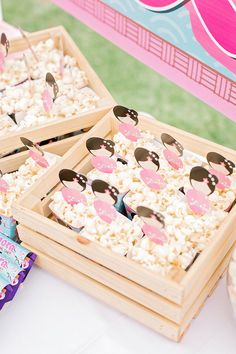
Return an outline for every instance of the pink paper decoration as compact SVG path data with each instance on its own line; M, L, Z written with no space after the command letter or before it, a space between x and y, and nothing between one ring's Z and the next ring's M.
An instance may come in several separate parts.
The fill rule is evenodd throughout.
M102 172L107 173L112 173L116 168L116 163L112 158L104 156L93 156L91 160L93 167Z
M179 158L177 154L172 151L166 149L162 151L165 158L172 168L173 168L177 170L183 168L183 163L181 159Z
M81 203L85 205L86 205L87 201L85 195L81 193L81 192L76 189L67 188L63 188L62 193L63 197L67 203L73 206L73 205Z
M40 166L44 168L45 168L49 167L49 163L47 161L40 153L35 152L31 150L29 150L29 156Z
M149 169L144 169L140 171L140 176L143 182L150 188L156 190L158 190L164 187L165 185L165 183L163 179L159 173Z
M167 240L167 237L164 231L156 227L146 224L145 224L142 229L144 233L150 240L159 245L163 245Z
M140 140L141 134L138 128L130 124L124 123L120 123L118 128L121 133L129 140L133 142L136 142L139 138Z
M0 51L0 72L3 72L4 70L5 58L4 54Z
M45 112L49 113L52 109L53 103L53 99L51 95L50 94L49 90L46 87L42 94L43 105Z
M208 198L203 192L193 189L186 191L186 197L188 205L192 211L196 214L200 215L204 215L210 208L210 202Z
M223 190L227 188L230 188L231 184L231 182L230 178L221 172L211 168L209 171L212 175L215 175L218 179L219 180L216 186L218 189Z
M0 192L6 193L8 191L9 187L8 183L3 179L1 177L0 182Z
M111 224L116 218L117 213L115 207L112 205L104 201L100 200L95 200L94 203L94 207L99 217L104 221L109 224Z

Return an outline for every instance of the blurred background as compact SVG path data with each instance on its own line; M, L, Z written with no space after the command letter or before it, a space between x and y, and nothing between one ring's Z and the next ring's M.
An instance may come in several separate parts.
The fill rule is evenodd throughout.
M113 96L118 103L140 111L146 111L153 115L159 120L198 135L232 148L236 149L236 124L172 83L119 49L115 46L63 11L48 0L3 0L3 9L4 19L12 25L21 27L27 31L34 31L58 25L63 25L67 30L80 48Z

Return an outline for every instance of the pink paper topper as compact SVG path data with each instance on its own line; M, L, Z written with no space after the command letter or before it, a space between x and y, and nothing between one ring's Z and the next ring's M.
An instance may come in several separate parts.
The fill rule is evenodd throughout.
M172 168L178 170L182 168L183 168L183 163L182 161L175 152L166 149L162 151L165 158Z
M209 169L209 172L214 175L218 178L218 182L216 186L218 189L223 190L231 187L231 181L229 177L227 176L222 172L218 171L214 169Z
M140 176L142 180L148 187L152 189L157 190L161 189L166 185L163 179L159 173L149 169L144 169L140 171Z
M157 244L162 245L167 241L167 237L164 230L165 224L164 217L161 213L153 211L153 210L147 207L143 206L138 206L136 210L138 215L141 219L143 221L144 225L142 228L144 234L154 242Z
M144 233L150 240L159 245L163 245L167 240L167 237L164 230L162 230L156 227L151 225L145 224L142 229Z
M81 193L78 189L67 188L63 188L62 191L63 198L64 198L67 203L73 206L73 205L81 203L85 205L87 204L87 201L85 195Z
M29 156L40 166L44 168L48 168L49 166L49 164L45 158L46 157L44 157L39 153L41 152L37 152L30 150L29 151Z
M0 72L3 72L4 70L5 58L4 54L0 51Z
M113 220L114 221L117 215L116 208L115 210L114 204L116 204L118 200L119 192L117 188L113 186L102 180L97 179L92 182L91 187L93 192L97 199L94 203L94 207L99 217L104 221L110 224Z
M104 221L109 224L110 224L116 219L117 213L115 207L109 203L99 199L94 201L94 207L99 217Z
M183 168L183 163L181 159L180 158L183 154L184 148L175 138L170 135L166 133L162 133L161 135L161 139L164 146L165 146L166 150L162 151L165 158L172 168L173 168L177 170L181 168Z
M116 169L117 165L115 161L113 159L106 156L93 156L91 160L93 167L102 172L107 173L111 173Z
M217 188L221 190L223 190L230 187L231 185L231 181L229 177L228 176L233 174L235 166L235 163L216 152L209 152L206 157L209 165L210 167L209 172L213 175L215 175L218 179Z
M51 95L50 94L49 90L46 88L45 88L42 94L43 106L46 113L49 113L52 109L53 103L53 99Z
M120 123L118 128L121 133L129 140L133 142L137 142L138 138L139 140L141 136L141 134L138 128L130 124L124 123Z
M6 193L7 192L9 188L9 184L2 178L0 180L0 192Z
M199 190L191 189L186 192L186 197L188 205L192 211L196 214L200 215L204 215L210 208L210 202L207 196L207 195L200 191Z

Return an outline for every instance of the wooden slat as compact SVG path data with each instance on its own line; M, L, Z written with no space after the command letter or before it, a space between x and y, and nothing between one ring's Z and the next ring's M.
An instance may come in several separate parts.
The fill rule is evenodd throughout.
M99 300L134 319L157 332L162 334L172 340L178 341L180 336L178 325L170 321L150 310L149 310L124 296L114 291L102 284L97 282L81 273L62 263L45 255L37 250L23 243L23 246L31 250L38 255L36 260L36 264L51 273Z
M148 308L166 318L180 325L184 330L201 307L204 302L213 290L228 264L229 263L233 247L228 252L226 256L202 291L198 293L193 302L189 303L185 302L182 306L177 305L158 295L106 268L81 256L56 242L53 241L38 233L23 226L18 226L19 237L23 242L27 243L29 247L33 247L44 254L61 262L95 280L103 284L129 298Z
M174 341L180 341L180 340L186 332L190 325L193 318L203 306L208 294L218 281L218 280L223 273L230 259L232 250L227 255L214 274L201 294L191 308L191 317L189 312L180 326L139 304L125 296L104 285L66 265L61 262L46 255L35 248L25 243L21 244L38 255L36 262L37 265L81 290L123 313L143 324L153 330L161 334Z

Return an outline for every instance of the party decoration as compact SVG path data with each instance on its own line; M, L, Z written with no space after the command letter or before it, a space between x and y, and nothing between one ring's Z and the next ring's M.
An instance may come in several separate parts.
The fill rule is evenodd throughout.
M62 194L65 201L71 205L75 205L76 204L81 203L85 205L87 204L87 201L85 195L81 193L86 189L87 179L84 175L76 173L75 171L67 169L64 169L59 172L59 176L60 180L65 187L65 188L62 189Z
M97 180L99 179L93 181L91 187L93 192L97 199L94 202L94 207L96 211L98 216L104 221L109 224L110 224L116 219L117 213L117 212L114 206L117 202L119 193L118 189L110 185L104 181L102 180Z
M194 213L199 215L203 215L209 210L211 206L209 201L208 196L214 192L219 179L214 175L204 168L200 166L197 166L192 168L190 172L190 183L193 188L185 192L187 202L189 207Z
M163 144L166 149L163 150L163 154L165 158L172 168L176 169L177 170L183 168L183 163L181 159L180 158L183 154L184 149L182 145L175 139L170 135L165 133L161 134L161 139Z
M27 138L21 137L21 141L26 148L29 149L29 156L40 166L44 168L50 167L49 166L49 164L44 156L44 152L43 151L39 146L38 144L35 144Z
M128 139L133 142L137 142L137 141L141 136L141 134L139 130L136 126L138 123L138 114L135 110L127 108L123 106L116 106L113 108L113 112L115 116L118 120L119 122L119 126L118 128L122 135L123 135Z
M5 33L3 33L1 34L0 47L0 73L4 71L5 59L6 56L7 58L9 47L9 42Z
M235 164L231 161L227 159L223 156L216 152L209 152L206 157L209 165L209 167L210 165L209 172L214 175L218 178L218 182L216 187L221 190L223 190L227 188L230 188L231 184L231 181L229 177L234 172Z
M114 148L115 144L112 140L107 140L103 138L95 137L91 137L93 138L89 138L86 142L86 146L88 150L93 156L91 160L93 167L102 172L107 173L112 173L116 168L117 167L116 162L112 157L113 156L115 152Z
M48 72L46 75L45 84L46 85L42 95L43 104L45 112L50 113L52 109L53 105L53 103L55 100L59 91L59 88L52 74Z
M150 239L150 240L159 245L163 245L167 240L167 237L164 229L165 227L164 217L161 213L155 212L151 209L143 206L138 206L137 209L137 214L141 219L144 223L144 225L142 228L144 235Z
M158 171L160 166L158 154L152 151L150 151L144 148L139 147L135 149L134 154L136 160L139 165L139 166L143 168L140 172L140 177L143 182L150 188L155 190L159 190L165 186L165 182L161 176L157 171Z
M59 88L57 84L53 75L49 72L46 75L46 85L48 88L52 97L54 102L57 97L59 90Z
M2 178L3 176L3 174L1 170L0 171L0 192L6 193L7 192L9 188L9 184Z

